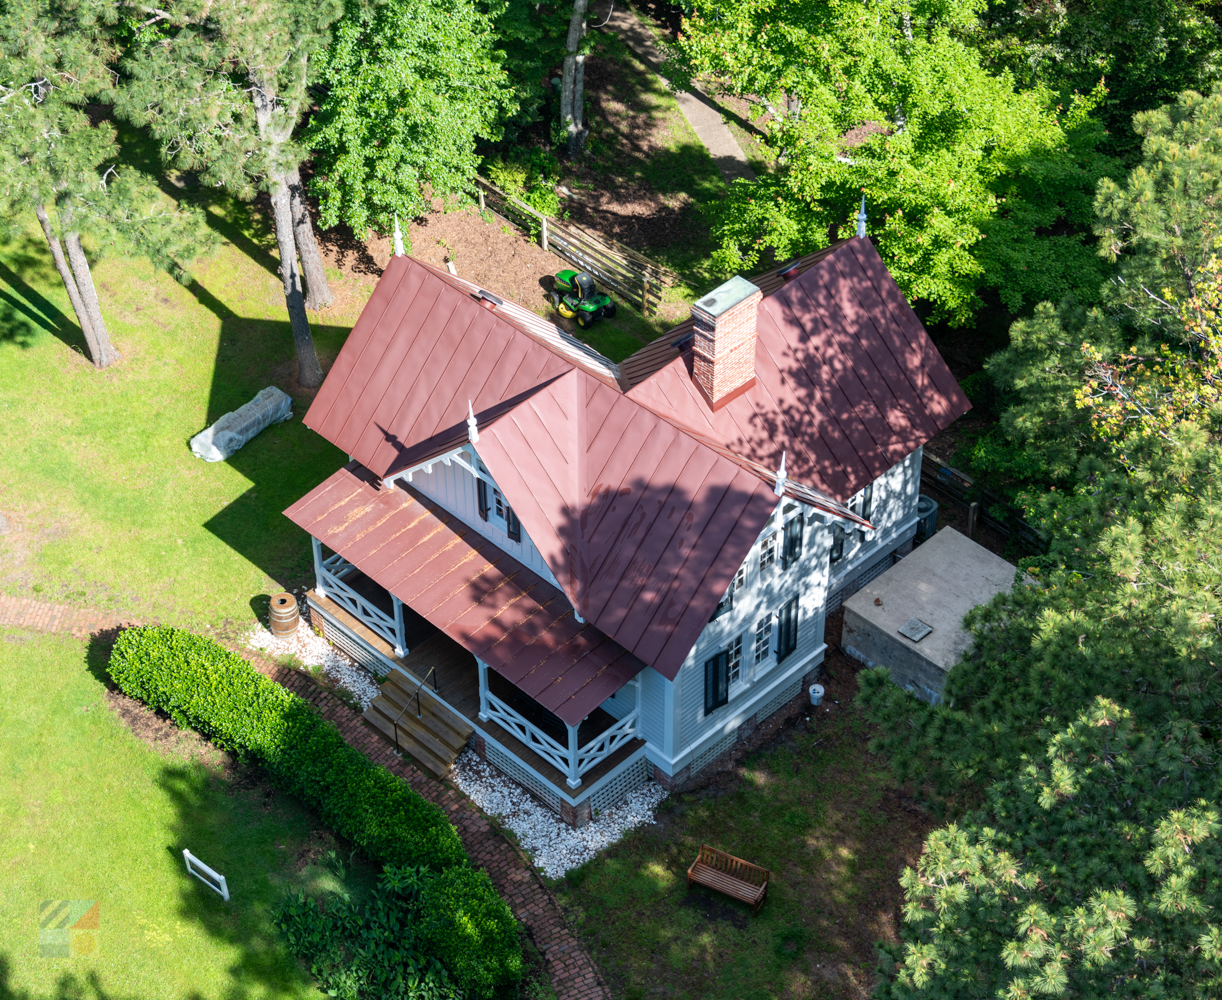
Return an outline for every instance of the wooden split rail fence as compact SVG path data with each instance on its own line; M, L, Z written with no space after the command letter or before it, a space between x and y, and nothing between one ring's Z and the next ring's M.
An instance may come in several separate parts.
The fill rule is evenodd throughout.
M626 246L612 240L597 236L573 224L546 216L519 199L506 193L482 177L476 177L476 184L480 210L490 209L508 222L537 232L540 247L551 250L580 270L587 271L601 284L624 300L633 303L645 314L657 311L664 289L680 281L676 273Z
M1048 538L1021 517L1019 511L996 494L977 485L970 476L950 466L926 450L921 474L928 484L958 505L969 510L974 502L978 504L980 522L1004 535L1017 537L1028 550L1037 553L1047 551Z

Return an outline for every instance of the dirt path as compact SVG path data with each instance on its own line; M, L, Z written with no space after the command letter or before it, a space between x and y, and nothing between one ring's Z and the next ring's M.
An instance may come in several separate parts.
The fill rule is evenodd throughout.
M695 133L709 152L727 184L739 178L754 181L756 176L738 142L724 121L721 110L708 98L698 91L678 91L676 100ZM637 16L621 0L608 11L601 14L599 20L615 31L634 52L666 83L661 71L665 56L652 34Z
M407 760L397 757L392 749L365 726L359 716L332 695L322 690L303 672L279 666L252 653L245 656L262 673L314 705L326 720L334 724L349 744L408 783L418 794L442 808L459 833L474 866L487 872L500 896L506 901L546 961L548 975L558 1000L611 1000L593 960L565 920L554 897L524 855L501 835L498 828L454 787L425 775ZM0 594L0 625L84 638L135 623L119 621L116 614Z

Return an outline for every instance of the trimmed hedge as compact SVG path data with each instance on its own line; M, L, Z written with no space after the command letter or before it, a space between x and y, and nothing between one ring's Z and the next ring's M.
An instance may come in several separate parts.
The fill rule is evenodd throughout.
M316 810L327 825L384 865L423 866L441 874L431 897L438 955L459 985L477 997L521 977L521 957L515 919L485 874L473 871L457 832L441 810L345 742L341 734L308 703L256 671L247 661L207 638L173 627L142 627L123 631L116 643L107 669L117 685L127 694L169 714L179 726L194 728L223 748L261 764L282 787Z

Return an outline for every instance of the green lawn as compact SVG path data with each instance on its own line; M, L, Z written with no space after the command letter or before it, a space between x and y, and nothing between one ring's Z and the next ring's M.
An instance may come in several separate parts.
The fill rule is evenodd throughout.
M847 662L840 661L827 681L829 705L744 761L731 780L664 802L656 825L641 828L557 884L558 895L603 970L629 1000L665 995L673 1000L798 1000L866 997L873 982L875 941L895 939L899 868L916 861L926 820L904 810L883 766L866 752L869 730L851 700L857 681ZM769 896L758 917L746 906L700 888L687 889L686 871L704 842L772 870Z
M106 258L94 269L99 296L122 362L98 373L81 356L81 335L46 249L32 227L24 238L0 247L0 514L0 587L9 592L95 606L191 626L251 619L251 600L307 578L310 567L308 538L279 513L346 461L344 456L300 423L308 399L297 400L293 420L261 434L229 462L206 464L190 455L189 437L269 384L287 385L294 352L275 262L257 216L244 207L222 201L209 207L210 218L227 242L212 258L198 263L194 284L185 288L140 260ZM344 278L343 308L312 317L320 355L336 354L372 287Z
M317 997L307 973L272 937L267 914L285 892L298 886L316 892L341 888L331 875L300 857L334 845L314 816L243 769L221 769L222 755L153 750L111 712L101 675L104 651L76 640L0 631L0 860L4 889L0 894L0 997L10 1000L87 996L116 1000ZM40 957L39 903L46 900L98 900L100 923L94 953L66 958ZM228 903L185 872L181 851L186 847L226 876L232 897Z

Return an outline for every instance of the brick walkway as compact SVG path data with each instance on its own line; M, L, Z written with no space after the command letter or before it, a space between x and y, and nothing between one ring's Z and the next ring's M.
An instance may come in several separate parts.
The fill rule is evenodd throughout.
M316 685L305 673L275 665L259 656L242 652L258 670L316 706L324 717L336 725L348 743L405 780L414 790L443 809L459 833L474 865L488 873L498 892L526 928L529 937L546 959L548 975L559 1000L609 1000L610 996L591 958L568 926L554 898L525 857L497 831L473 803L452 786L425 775L408 761L396 757L392 749L363 725L359 715ZM0 626L13 626L38 631L70 634L82 639L129 622L118 622L113 614L0 595Z

